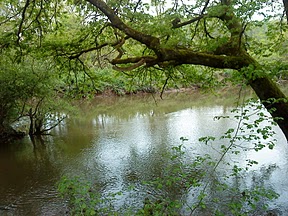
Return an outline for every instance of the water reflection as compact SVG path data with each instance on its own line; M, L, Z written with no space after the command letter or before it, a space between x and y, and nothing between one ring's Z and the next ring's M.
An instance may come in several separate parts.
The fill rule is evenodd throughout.
M0 147L0 206L9 206L9 210L0 210L0 215L64 215L66 211L65 202L57 197L56 182L64 175L80 175L94 182L104 194L109 192L124 191L122 199L117 200L116 205L143 205L143 199L149 192L146 187L139 184L142 180L151 179L165 174L163 170L170 158L162 156L170 152L171 147L181 144L180 137L186 137L189 141L185 143L186 151L191 154L191 158L208 153L217 160L220 156L213 148L222 144L205 145L198 142L198 138L209 135L218 136L231 127L235 127L235 122L226 119L215 121L213 116L228 115L232 103L227 101L220 97L210 99L201 95L177 95L177 97L168 95L164 101L158 101L157 106L151 97L134 98L98 99L91 103L82 105L83 115L77 117L73 117L54 128L53 135L40 139L31 140L27 138L21 142L11 146ZM285 203L288 197L288 182L287 145L281 132L276 127L278 143L273 151L265 149L257 153L250 151L243 153L237 163L242 166L247 158L252 158L260 162L249 173L247 177L251 179L247 184L253 184L253 179L262 179L263 183L273 187L281 195L277 203L270 204L283 211L287 208ZM136 185L137 190L129 191L128 187L132 184ZM226 167L224 163L220 169L225 171ZM234 156L230 156L227 160L235 160ZM178 191L179 198L183 195ZM210 191L212 198L214 192Z
M57 197L57 192L54 186L60 174L58 164L58 159L55 154L55 149L48 145L44 145L43 141L35 140L32 142L27 138L21 143L16 143L11 146L7 146L1 149L0 162L0 178L1 180L0 197L2 209L6 209L0 214L9 215L42 215L42 210L46 211L52 209L52 213L55 206L59 206L59 200ZM21 209L25 209L25 214L23 213ZM50 200L53 202L46 202Z

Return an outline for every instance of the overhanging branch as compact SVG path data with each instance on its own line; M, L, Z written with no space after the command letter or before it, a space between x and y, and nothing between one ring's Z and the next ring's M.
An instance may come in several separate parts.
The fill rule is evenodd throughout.
M24 7L22 12L21 19L18 29L17 35L18 39L17 37L17 41L18 45L20 43L22 30L26 15L26 11L29 6L30 2L30 0L26 0Z
M136 63L143 59L146 63L150 63L158 60L156 59L158 58L151 56L142 56L140 57L127 58L123 59L113 59L113 60L109 62L114 65L119 64L123 64Z
M286 16L287 22L288 24L288 0L283 0L284 10Z
M124 43L122 42L124 41L120 40L112 43L107 42L99 45L98 46L85 49L84 49L80 51L69 54L68 53L69 57L68 57L70 60L79 58L82 55L86 53L91 52L97 50L99 50L107 46L116 46L121 43ZM126 36L125 38L124 36L124 40L128 39L129 37L130 36Z
M86 0L103 12L108 18L113 26L117 28L123 32L127 35L143 44L144 44L151 49L158 55L160 55L159 51L160 42L159 38L155 37L151 35L145 34L127 26L116 14L104 1L100 0Z
M104 43L98 46L82 50L81 51L70 54L70 56L68 57L70 60L74 59L78 59L82 54L90 52L101 49L101 48L105 48L104 47L109 45L109 43Z
M196 52L191 49L182 49L178 48L170 49L162 47L158 38L135 30L126 25L104 1L100 0L86 0L102 11L107 16L111 23L111 25L120 30L128 36L147 46L149 48L155 52L156 56L130 58L124 59L118 58L111 61L112 64L118 67L121 64L130 64L143 65L142 59L144 58L146 66L153 66L157 64L161 67L164 67L170 65L174 65L189 64L200 65L217 68L228 68L237 70L255 63L253 59L244 53L221 53L221 55L208 53ZM231 31L231 36L236 34L239 40L242 31L242 27L238 20L236 19L234 14L228 14L227 11L222 11L217 17L226 23L227 27ZM208 14L200 14L200 16L176 25L178 26L183 26L209 16ZM201 13L204 13L210 1L207 0ZM222 0L222 4L230 5L230 0ZM237 39L237 49L239 44Z
M201 15L197 17L191 19L187 21L181 23L177 23L173 24L173 28L179 28L193 23L200 20L205 17L207 17L207 15L203 15L205 14Z
M238 70L251 64L256 64L252 58L241 56L233 56L217 55L209 53L195 52L191 50L187 49L163 49L163 58L159 58L151 56L138 57L122 59L115 59L110 62L112 65L135 64L139 63L143 59L145 62L146 66L153 66L157 64L163 68L171 65L175 66L183 64L189 64L206 66L216 68L220 68L222 69L227 68L234 69Z
M144 63L145 65L145 61L142 57L139 61L132 65L127 67L119 67L115 65L114 64L113 69L114 69L118 71L130 71L139 67L143 65Z

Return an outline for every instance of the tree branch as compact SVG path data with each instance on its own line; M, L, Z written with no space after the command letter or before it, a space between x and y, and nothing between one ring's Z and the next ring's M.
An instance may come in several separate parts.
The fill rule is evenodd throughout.
M44 133L49 131L57 126L64 120L68 117L67 116L63 116L61 119L57 119L57 122L48 128L44 129L43 128L40 132L41 135L44 134Z
M158 38L156 37L139 32L129 27L117 16L113 10L109 8L105 2L101 0L86 0L102 11L108 18L113 26L125 33L127 35L145 45L154 51L157 57L149 56L149 58L146 57L145 62L147 66L157 64L161 67L165 67L169 65L173 65L190 64L207 66L217 68L221 68L240 69L256 62L244 52L238 53L239 52L223 53L220 55L208 53L196 52L190 49L182 49L178 48L170 49L161 47L161 45ZM237 35L236 48L239 49L239 38L243 32L242 31L242 27L238 20L233 13L226 13L230 5L230 0L222 0L221 3L227 5L227 8L219 13L220 19L224 22L231 33L231 37ZM119 64L125 64L132 63L137 64L144 57L134 57L136 58L119 59L115 59L110 62L114 65ZM202 14L201 15L188 21L178 24L179 27L199 20L209 16ZM207 0L202 11L204 13L208 5L209 1ZM234 43L236 38L233 38Z
M237 37L238 38L239 38L242 32L242 26L240 21L235 15L232 9L233 9L231 5L231 0L221 0L222 4L226 6L226 9L221 13L223 14L219 14L219 18L223 21L230 32L231 34L231 38Z
M159 50L160 42L159 38L155 37L151 35L145 34L127 26L115 13L104 1L100 0L86 0L103 12L108 18L113 26L124 32L126 34L132 38L144 44L149 48L153 50L156 54L157 55L161 55L158 50Z
M151 62L150 63L154 61L157 61L157 58L152 56L140 56L142 57L137 57L122 59L113 59L113 60L109 62L114 65L119 64L124 64L135 63L139 62L142 59L144 59L146 63L147 63Z
M104 43L98 46L82 50L78 52L73 53L68 57L70 60L74 59L78 59L79 57L85 53L91 52L97 50L98 50L104 47L109 45L109 43Z
M145 61L144 58L141 58L139 61L132 65L127 67L119 67L114 65L113 68L114 69L118 71L130 71L139 67L143 65L144 63L145 65Z
M204 31L206 35L207 36L212 39L216 39L212 36L211 35L208 31L207 26L206 19L204 19Z
M193 23L200 20L205 17L206 17L208 16L203 14L199 16L191 19L187 21L181 23L177 23L173 24L173 27L171 28L179 28Z
M198 22L207 15L204 15L204 13L206 10L210 1L211 0L207 0L205 3L205 4L199 16L190 20L189 20L185 22L179 23L180 22L174 23L173 24L173 28L178 28L182 27L186 25L192 24L194 22L198 21Z
M221 69L227 68L234 69L238 70L239 69L255 63L253 59L251 57L247 56L235 56L217 55L209 53L195 52L189 49L164 49L165 53L165 57L162 62L168 61L169 65L173 65L190 64L207 66L215 68L223 68Z
M121 43L123 43L123 39L125 40L129 38L129 36L124 37L122 40L117 41L113 43L111 43L107 42L99 45L98 46L85 49L78 52L75 52L71 54L69 54L70 56L68 57L70 60L79 58L79 57L85 53L91 52L97 50L101 49L107 46L116 46Z
M0 21L0 25L2 25L10 21L16 17L19 16L20 12L21 14L21 10L19 11L13 15L9 17L5 17L7 18L5 19L1 22Z
M284 10L284 11L286 15L287 22L288 24L288 0L283 0Z
M29 6L30 2L30 0L26 0L26 2L23 9L21 17L21 21L19 25L17 34L18 38L17 39L17 43L20 44L21 36L21 34L24 22L25 21L26 11Z

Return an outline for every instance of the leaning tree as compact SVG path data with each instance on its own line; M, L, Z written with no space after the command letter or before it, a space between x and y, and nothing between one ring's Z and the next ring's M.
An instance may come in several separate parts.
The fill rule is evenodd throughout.
M165 41L169 35L164 40L162 35L148 34L140 28L135 29L121 19L122 14L115 8L111 8L104 1L98 0L87 0L105 15L110 20L109 25L120 30L127 38L131 38L145 45L149 49L151 54L125 58L120 51L118 56L110 62L114 65L126 64L131 63L138 67L142 65L149 67L157 65L160 67L175 66L185 64L201 65L216 68L227 68L237 70L246 78L247 82L253 89L266 108L271 111L272 116L276 119L278 124L288 139L288 104L285 95L267 74L264 67L259 64L256 59L249 54L249 48L246 44L245 37L245 28L253 18L255 12L270 6L274 7L273 1L261 1L257 2L253 1L225 0L217 1L205 0L201 0L193 2L191 8L186 8L184 3L184 13L174 18L171 22L171 29L186 28L187 33L192 35L189 43L185 44L181 44L181 38L179 38L179 43L174 46L165 46ZM204 42L200 47L197 43L193 47L193 35L196 41L195 35L201 35L201 31L200 22L204 23L202 29L211 40L205 40L209 43L213 39L219 44L207 50L205 46L209 46ZM209 22L217 32L216 36L212 36L208 29ZM177 14L178 1L172 1L173 5L171 10ZM158 4L165 4L165 1L158 1ZM268 103L272 99L276 101L273 103ZM133 10L137 11L137 3ZM185 26L193 25L192 29ZM224 32L219 31L224 27ZM287 6L286 0L283 5ZM200 12L195 13L196 9ZM161 19L157 19L161 22Z
M198 65L218 69L231 69L238 72L252 88L288 138L288 105L285 94L281 91L270 75L271 66L265 59L268 51L278 53L280 57L285 49L285 31L287 27L284 17L287 12L287 1L262 0L258 1L246 0L173 0L169 1L161 0L109 0L72 0L63 1L55 0L37 0L15 1L10 0L1 3L1 27L4 31L0 35L0 46L2 50L13 49L16 54L22 56L30 52L42 52L43 57L52 56L56 59L67 59L67 62L77 61L84 66L86 58L96 58L100 61L107 61L118 71L129 72L143 68L153 68L160 70L178 67L182 65ZM80 31L75 31L71 34L67 34L67 29L63 31L63 16L73 16L81 24ZM262 33L267 43L260 41ZM69 38L63 42L65 37Z

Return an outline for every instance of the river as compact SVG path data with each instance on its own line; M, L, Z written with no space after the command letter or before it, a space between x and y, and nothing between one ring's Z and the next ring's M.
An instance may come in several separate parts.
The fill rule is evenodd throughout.
M127 189L130 184L137 185L148 177L159 176L168 160L161 156L171 151L171 147L183 144L187 154L204 155L208 153L213 156L218 157L209 145L200 144L198 138L205 136L221 136L229 127L235 127L235 122L228 119L214 120L215 116L231 115L230 110L236 106L238 94L236 90L228 93L218 95L186 92L180 93L166 94L163 100L150 95L117 97L98 97L93 101L79 103L81 111L77 116L71 116L59 126L53 129L51 136L45 136L42 141L36 139L33 143L29 137L11 145L0 145L0 215L24 216L43 215L69 215L67 201L60 198L57 189L57 184L63 176L78 176L97 183L103 194L111 192L123 191L122 195L115 202L115 206L132 205L140 205L147 191L141 191L141 186L132 192ZM279 215L287 215L288 183L288 147L285 139L278 127L273 127L276 132L277 143L273 150L266 148L258 152L249 151L237 159L240 164L248 158L252 158L260 163L250 168L248 177L256 178L266 186L273 188L281 196L275 201L269 202L269 208L274 210ZM183 143L179 137L184 137L189 139ZM225 169L224 165L219 169Z

